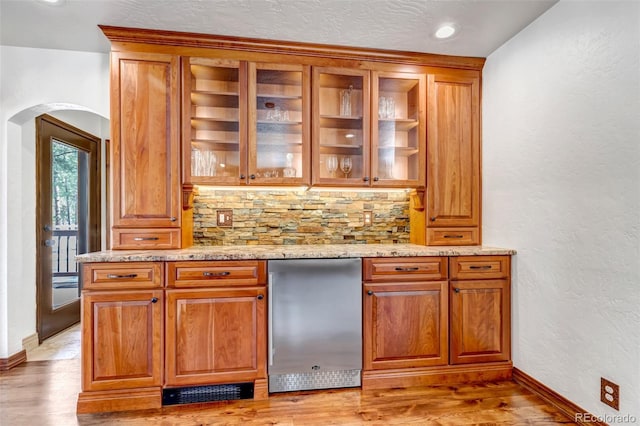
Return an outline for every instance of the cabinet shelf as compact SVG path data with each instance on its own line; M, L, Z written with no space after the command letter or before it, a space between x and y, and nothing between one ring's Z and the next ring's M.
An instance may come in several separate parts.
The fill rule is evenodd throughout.
M363 118L360 116L349 117L337 116L329 116L325 115L320 117L320 126L324 128L354 129L354 130L362 128L362 124Z
M193 139L191 142L193 147L202 149L220 151L235 152L239 151L239 145L238 141L222 140L196 139Z
M419 125L419 121L414 119L379 119L378 121L379 129L382 131L393 131L391 130L400 131L408 131L415 128Z
M236 92L227 92L205 91L191 91L191 100L193 105L210 106L231 107L238 108L239 99L239 94Z
M390 151L394 151L393 152L395 156L407 157L419 154L419 149L411 147L383 146L385 147L378 147L378 150L386 154Z
M207 118L197 117L192 117L191 122L192 127L197 130L208 130L231 131L238 131L239 127L239 124L237 120L225 119L224 118L218 119Z

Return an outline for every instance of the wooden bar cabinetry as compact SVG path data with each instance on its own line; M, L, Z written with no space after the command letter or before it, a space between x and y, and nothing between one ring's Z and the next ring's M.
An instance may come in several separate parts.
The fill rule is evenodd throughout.
M182 246L181 225L180 148L180 104L179 65L180 59L178 55L138 52L111 52L111 154L112 226L111 243L113 249L157 249L178 248Z

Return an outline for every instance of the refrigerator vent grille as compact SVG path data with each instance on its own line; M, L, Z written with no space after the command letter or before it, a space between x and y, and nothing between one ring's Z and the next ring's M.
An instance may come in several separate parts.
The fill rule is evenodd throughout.
M231 384L213 385L167 389L163 389L163 405L168 405L185 404L218 401L246 399L252 399L254 394L254 383L240 383L238 384Z
M275 374L269 375L269 392L284 392L301 390L322 389L357 387L361 386L361 370L355 370L321 371L305 373L279 374Z

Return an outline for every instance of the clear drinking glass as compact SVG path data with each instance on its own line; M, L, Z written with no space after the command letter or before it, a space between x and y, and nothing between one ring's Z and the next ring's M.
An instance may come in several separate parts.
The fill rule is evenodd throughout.
M345 157L342 157L340 163L340 167L345 176L343 177L347 178L352 169L352 161L351 157L347 156L343 156Z
M340 116L352 116L351 101L351 96L353 88L353 85L350 85L348 89L342 90L340 92Z
M326 159L326 167L331 177L333 177L338 167L338 160L337 156L333 155L329 155Z

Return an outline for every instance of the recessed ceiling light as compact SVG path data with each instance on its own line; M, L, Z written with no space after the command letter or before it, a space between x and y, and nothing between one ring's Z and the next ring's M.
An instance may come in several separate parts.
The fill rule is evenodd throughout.
M456 29L453 25L449 24L445 24L441 26L440 26L435 33L435 37L441 39L449 38L449 37L453 36L456 31Z
M61 4L64 0L40 0L40 2L52 5L57 5Z

